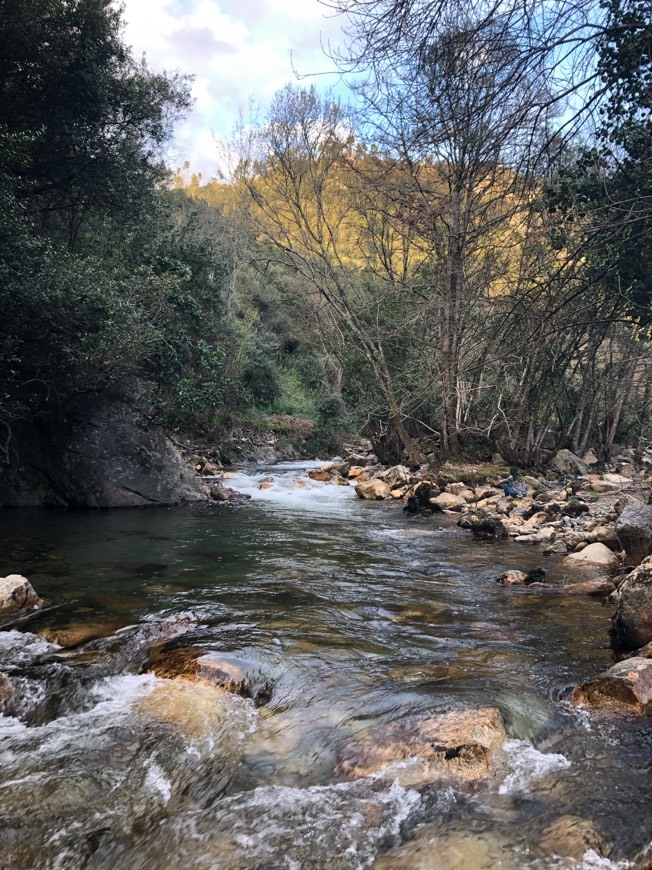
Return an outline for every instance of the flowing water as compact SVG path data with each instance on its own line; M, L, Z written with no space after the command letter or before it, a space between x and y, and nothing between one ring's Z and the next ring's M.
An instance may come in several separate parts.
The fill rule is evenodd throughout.
M0 721L0 867L366 868L625 867L650 843L652 732L649 719L612 717L576 710L564 700L569 687L612 664L607 642L608 612L599 602L500 586L492 579L506 568L546 567L552 580L561 576L558 562L511 543L476 543L447 517L408 517L395 504L360 502L352 489L308 481L304 463L239 474L233 485L255 496L243 507L199 506L166 510L97 512L15 511L2 514L2 567L26 575L49 604L37 617L0 634L0 694L6 713ZM412 714L496 705L508 724L507 765L498 780L477 789L434 787L419 791L376 776L346 783L334 773L340 751L358 732ZM265 704L238 697L193 683L161 681L146 671L149 649L157 645L197 647L232 657L273 692ZM546 833L563 815L572 830L595 829L575 859L558 857L560 847ZM263 476L274 478L270 489L258 489Z

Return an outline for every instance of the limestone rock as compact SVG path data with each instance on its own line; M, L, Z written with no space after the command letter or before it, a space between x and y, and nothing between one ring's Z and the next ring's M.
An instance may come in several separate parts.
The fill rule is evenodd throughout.
M612 621L610 633L617 648L637 649L652 641L652 556L650 556L625 578L615 594L617 605Z
M359 498L366 500L380 500L389 498L391 493L390 488L385 482L376 478L371 480L361 482L356 484L355 491Z
M440 780L460 782L481 780L496 773L501 751L506 737L504 724L500 712L493 707L424 717L408 717L365 733L346 747L334 772L349 779L356 779L381 772L405 786L414 785L422 786Z
M595 565L605 567L615 567L619 564L618 557L607 547L601 543L592 543L583 548L580 552L573 553L566 557L563 564L568 567L587 566Z
M633 657L620 662L598 677L577 687L570 696L570 700L577 705L596 707L614 712L635 713L644 714L652 711L652 659Z
M43 604L29 581L21 575L13 574L0 579L0 614L7 614L37 608Z
M628 564L637 564L652 554L652 505L644 505L639 507L627 507L620 515L616 523L616 530L619 541L626 553Z
M603 544L613 550L620 550L621 548L618 536L615 527L611 525L600 525L588 533L587 539L588 543L593 543L598 542Z
M446 492L443 492L439 495L430 499L430 504L442 510L461 511L466 507L467 503L463 497Z

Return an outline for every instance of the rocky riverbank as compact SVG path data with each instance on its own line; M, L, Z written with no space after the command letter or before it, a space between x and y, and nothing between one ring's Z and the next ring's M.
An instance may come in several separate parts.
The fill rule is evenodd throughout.
M631 657L585 685L577 687L569 698L573 703L634 714L652 712L652 499L652 452L646 452L638 463L632 451L623 453L618 465L598 471L596 458L590 454L583 459L561 450L545 473L526 475L527 493L523 498L509 498L493 484L507 472L507 466L447 463L435 471L425 467L415 472L402 465L388 467L380 465L372 453L349 452L346 458L337 458L309 472L310 478L328 485L353 486L359 499L395 502L408 514L447 515L477 538L486 541L511 540L516 544L538 547L543 555L561 563L563 582L548 582L543 567L529 572L511 570L498 575L496 581L507 586L521 586L539 594L548 593L602 598L615 608L609 632L616 655ZM273 486L273 476L260 483L261 488Z

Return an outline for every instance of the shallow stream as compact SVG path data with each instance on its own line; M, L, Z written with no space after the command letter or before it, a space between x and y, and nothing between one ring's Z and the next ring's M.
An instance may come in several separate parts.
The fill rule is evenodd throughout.
M360 502L352 489L309 481L304 463L240 473L231 485L254 495L246 505L107 512L14 511L1 513L0 561L4 573L24 573L50 605L35 619L0 635L0 694L10 695L6 715L0 717L0 867L255 868L466 868L622 867L651 842L652 728L649 719L607 717L574 709L564 699L569 687L611 665L607 634L609 612L597 601L500 586L493 578L507 568L545 567L554 580L560 565L533 548L507 543L476 543L448 517L408 517L395 504ZM509 736L507 768L493 785L466 790L436 787L420 792L372 776L350 784L333 774L340 750L356 733L409 714L496 705L504 715ZM160 682L146 671L147 649L159 640L229 654L274 690L263 706L229 695L216 713L198 689L189 711L178 698L150 716ZM598 857L592 833L580 858L560 858L547 831L564 815L591 825L608 860ZM73 626L99 637L67 651L53 641ZM260 490L260 479L270 476L272 487Z

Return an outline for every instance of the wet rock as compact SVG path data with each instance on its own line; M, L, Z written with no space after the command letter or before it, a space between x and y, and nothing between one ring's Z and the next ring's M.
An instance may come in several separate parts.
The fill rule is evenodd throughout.
M4 714L10 707L14 698L14 689L13 684L7 675L3 673L0 673L0 714Z
M577 705L594 707L614 712L643 714L652 712L652 660L648 658L632 657L616 664L602 675L577 687L570 696L570 700Z
M610 848L609 844L605 837L591 821L577 816L568 814L560 817L544 829L541 840L537 847L533 850L536 857L551 859L553 855L581 863L586 851L591 850L603 856L608 855Z
M390 497L390 488L384 481L377 479L373 479L368 481L357 483L355 487L356 494L363 500L382 500Z
M506 585L525 585L527 577L526 572L515 570L508 570L495 578L496 582Z
M563 564L567 567L589 566L614 567L618 566L619 562L618 557L607 547L601 543L592 543L583 548L580 552L573 553L566 557Z
M21 575L12 574L0 579L0 614L8 614L40 607L43 603L29 581Z
M585 595L595 597L604 597L610 595L616 588L615 582L608 578L598 578L596 579L578 583L570 584L561 587L563 592L570 595Z
M440 510L460 511L466 508L467 502L463 497L446 492L442 492L437 496L430 499L430 504Z
M181 679L162 680L151 693L140 699L134 705L134 710L148 719L170 724L187 740L193 740L210 735L217 730L232 709L226 695L217 687L206 684L199 684Z
M647 558L624 579L615 594L617 604L610 631L614 645L622 649L637 649L652 641L652 556Z
M258 703L266 703L272 696L272 682L261 677L257 679L250 674L250 665L238 659L215 652L206 653L198 647L187 647L170 650L161 650L150 660L149 669L158 677L168 679L182 679L216 687L220 689L243 697L252 698Z
M426 717L409 717L375 729L359 737L346 747L334 772L349 779L356 779L381 772L392 779L397 779L404 786L415 785L422 786L439 780L461 782L481 780L496 773L506 735L501 714L495 707L454 712Z
M482 539L504 539L508 537L508 531L500 516L493 516L479 517L471 520L470 528L474 537Z
M407 503L404 509L406 512L414 514L422 512L433 512L433 507L430 503L430 499L435 497L439 493L439 489L429 481L421 481L415 485L411 493L408 497Z
M638 564L644 559L652 554L652 505L644 505L639 507L627 507L620 515L616 523L616 530L618 539L626 553L628 564Z
M536 568L527 573L516 570L509 570L496 577L496 582L506 585L530 585L536 583L540 583L545 579L546 573L544 569L540 568Z
M332 479L333 473L331 470L316 469L312 469L308 471L308 477L313 480L321 482L328 482Z
M240 492L225 485L218 480L208 486L208 493L213 501L235 503L246 501L252 497L246 493ZM269 482L265 487L266 488L273 485ZM262 485L260 488L263 489Z
M81 622L77 624L61 627L47 627L36 632L50 643L55 643L64 648L72 648L92 640L109 636L125 624L120 621L113 620L102 622Z

